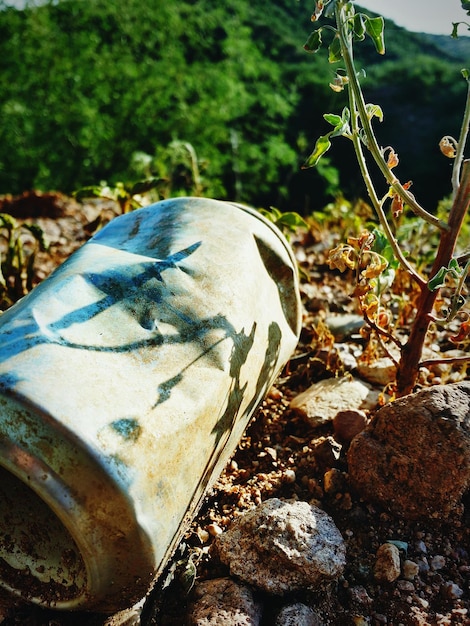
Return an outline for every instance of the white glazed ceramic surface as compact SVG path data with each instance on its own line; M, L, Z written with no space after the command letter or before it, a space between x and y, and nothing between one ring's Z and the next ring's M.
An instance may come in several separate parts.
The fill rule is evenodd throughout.
M210 485L218 478L252 415L297 344L300 327L300 310L295 260L281 233L255 211L237 205L206 199L182 198L164 201L114 219L37 288L0 317L0 585L29 601L62 609L118 610L141 598L167 562Z

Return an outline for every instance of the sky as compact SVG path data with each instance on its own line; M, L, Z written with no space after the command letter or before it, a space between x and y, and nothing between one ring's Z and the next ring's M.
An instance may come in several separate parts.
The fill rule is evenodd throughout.
M358 0L357 4L394 21L397 25L405 27L408 31L450 35L452 31L452 22L470 21L470 18L462 8L460 0ZM468 35L467 27L462 25L459 30L459 35Z
M452 22L465 21L470 19L462 8L460 0L358 0L357 4L394 21L397 25L405 27L410 31L449 35L452 31ZM24 0L5 0L6 4L20 7L24 5ZM467 27L463 26L459 29L459 35L468 35Z

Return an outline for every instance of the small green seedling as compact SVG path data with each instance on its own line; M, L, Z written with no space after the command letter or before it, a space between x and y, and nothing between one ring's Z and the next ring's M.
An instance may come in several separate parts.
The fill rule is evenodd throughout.
M34 264L38 250L47 251L48 245L44 233L38 225L25 223L21 224L10 215L5 213L0 213L0 310L6 309L32 289L34 285Z

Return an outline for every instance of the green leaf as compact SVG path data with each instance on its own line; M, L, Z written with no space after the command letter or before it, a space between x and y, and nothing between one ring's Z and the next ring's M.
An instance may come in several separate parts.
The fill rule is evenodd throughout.
M296 212L287 212L282 214L278 222L279 225L285 226L292 230L302 227L308 228L308 226L304 219Z
M343 136L350 136L351 132L349 124L347 122L340 125L339 125L332 131L330 136L332 137Z
M382 231L375 227L372 231L374 237L374 241L372 246L372 250L382 255L384 249L388 246L388 240L386 236Z
M470 14L470 1L468 0L461 0L461 3L462 9L466 11L469 16Z
M390 244L384 232L375 226L371 231L374 236L374 241L372 245L371 250L379 254L386 260L389 265L390 270L396 270L400 265Z
M307 52L316 53L320 48L322 44L322 39L321 34L322 28L319 28L311 33L303 47Z
M329 139L331 133L320 137L317 141L314 150L306 160L300 169L307 169L316 166L321 157L326 153L331 146L331 143Z
M460 278L462 275L464 271L462 267L460 266L458 261L456 258L452 258L449 263L448 268L449 273L455 278Z
M7 287L7 285L6 280L2 271L2 268L0 264L0 284L5 290Z
M330 124L336 128L337 126L342 124L343 120L341 116L334 114L324 114L323 116L326 121Z
M329 62L334 63L340 61L342 57L340 39L338 34L336 34L331 43L328 49L329 53Z
M259 209L259 212L265 217L272 222L275 223L280 220L282 216L282 212L278 209L275 207L271 206L269 210L263 209Z
M463 68L461 71L461 73L464 78L468 82L470 77L470 73L468 69L467 68Z
M434 277L428 281L428 287L430 291L435 291L440 288L445 284L445 279L448 272L447 268L441 267Z
M72 194L75 199L80 202L80 201L85 200L91 198L100 197L102 192L102 187L98 186L88 186L79 189Z
M350 113L349 108L345 107L342 112L341 116L334 114L324 114L324 119L329 123L334 126L334 130L330 132L330 136L333 137L337 136L350 135L350 128L349 124L350 118Z
M354 16L353 25L354 40L361 41L365 39L365 22L364 18L367 17L360 13L359 13Z
M179 575L179 579L184 591L188 594L191 590L194 585L196 578L197 574L197 570L195 565L191 559L189 559L182 570Z
M356 75L358 79L365 78L366 78L367 74L366 75L366 70L364 68L360 68L362 69L357 72L356 71Z
M377 117L381 123L383 120L383 112L380 106L372 104L368 103L370 104L366 104L366 110L369 120L374 119L372 118Z
M46 252L49 248L49 243L43 230L38 224L29 224L25 223L21 226L32 234L38 243L41 250Z
M461 278L465 270L460 266L458 261L456 258L452 258L449 262L448 267L441 267L440 269L434 277L428 281L428 286L431 291L433 291L443 286L444 285L446 276L449 275L453 278L457 279Z
M2 213L1 215L0 213L0 227L4 227L9 231L16 230L14 229L18 228L18 224L16 220L10 215L6 213Z
M359 131L359 138L363 144L364 146L368 147L369 145L369 141L364 129L362 127Z
M384 20L382 16L373 18L366 17L365 26L366 31L373 41L376 49L379 54L385 54L384 31Z
M157 187L160 181L156 178L146 180L137 182L133 186L130 191L131 196L139 194L143 194Z

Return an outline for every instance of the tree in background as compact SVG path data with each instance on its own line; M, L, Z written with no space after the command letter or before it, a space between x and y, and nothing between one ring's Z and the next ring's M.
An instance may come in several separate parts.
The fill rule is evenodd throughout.
M135 153L146 154L157 165L174 141L190 144L198 156L206 195L239 199L258 206L276 205L305 213L321 207L340 186L345 194L361 191L359 171L350 165L352 156L345 147L319 172L300 172L300 166L314 138L322 132L321 112L331 107L332 95L327 87L330 70L326 59L306 59L300 44L308 25L303 5L293 0L280 0L266 12L266 3L259 0L235 0L228 5L208 1L154 0L60 0L21 11L6 7L0 2L0 193L19 193L28 188L57 189L67 192L105 179L110 183L130 180L137 174L132 168ZM446 76L436 66L451 66L453 61L430 43L420 65L420 75L432 81L442 80L438 93L449 122ZM406 57L414 59L424 45L414 36L402 37L398 29L389 59L392 64ZM423 92L410 64L398 70L408 99L422 96ZM398 110L405 103L393 93L393 108L386 109L401 125L394 129L408 141L410 160L414 140ZM423 123L423 130L433 142L433 123L441 118L439 106ZM380 64L367 62L368 72L380 71ZM406 167L407 149L402 148L402 165ZM456 128L461 107L456 106ZM362 54L372 56L366 47Z

